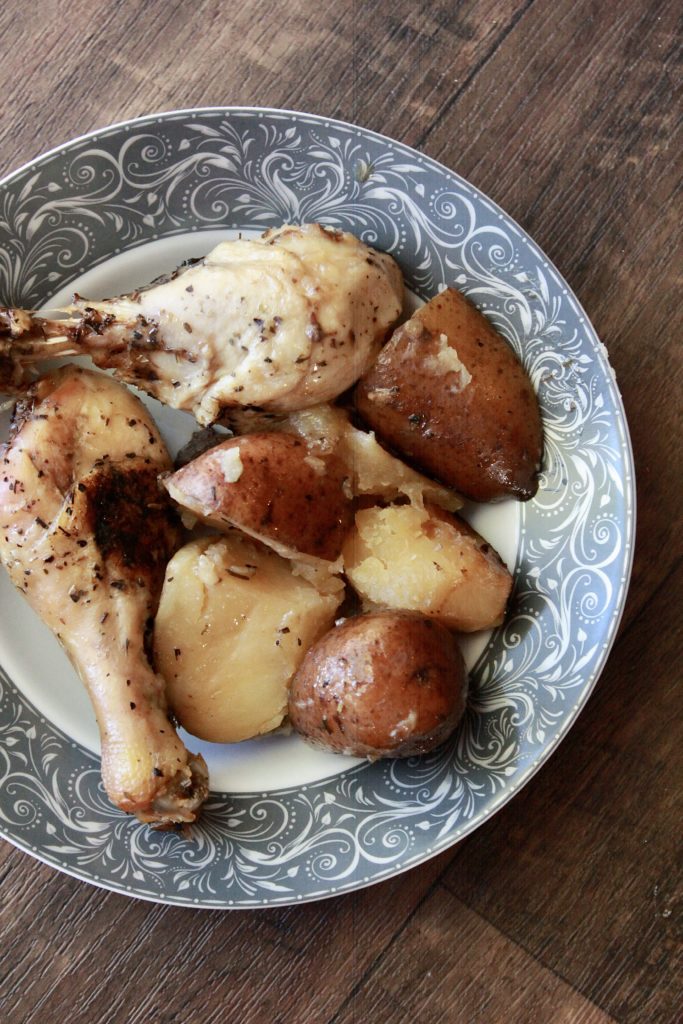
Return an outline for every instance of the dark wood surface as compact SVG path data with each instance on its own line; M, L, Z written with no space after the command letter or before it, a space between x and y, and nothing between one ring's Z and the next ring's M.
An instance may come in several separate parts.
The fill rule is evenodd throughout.
M680 690L682 546L680 238L680 27L676 0L490 0L374 3L299 0L229 3L171 0L6 1L0 8L0 174L75 135L133 115L193 105L249 104L309 110L359 123L422 149L467 177L523 224L571 282L610 353L629 418L639 483L638 535L633 580L618 641L592 699L558 752L517 797L467 840L418 869L365 891L317 904L256 912L200 912L136 902L57 874L6 844L0 846L0 1018L13 1022L247 1022L517 1024L521 1022L673 1024L683 1018L680 856L683 765Z

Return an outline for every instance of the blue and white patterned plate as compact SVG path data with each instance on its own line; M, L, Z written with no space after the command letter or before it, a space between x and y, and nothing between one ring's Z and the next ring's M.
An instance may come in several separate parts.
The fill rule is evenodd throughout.
M344 228L397 257L411 290L425 300L446 283L462 288L489 315L521 356L539 393L545 429L545 457L539 495L525 506L510 502L474 513L478 527L502 548L515 574L514 600L505 626L468 647L473 696L464 722L449 745L423 758L369 765L310 753L296 737L279 736L237 748L207 750L215 786L202 820L189 838L148 830L111 807L101 786L93 715L60 648L2 575L0 595L0 831L8 840L57 868L106 888L165 903L225 908L293 903L356 889L418 864L468 834L512 797L550 755L580 712L605 662L623 607L630 569L635 514L632 458L623 409L606 354L571 290L542 252L502 210L456 174L401 144L347 124L299 113L250 109L209 109L168 113L120 124L67 143L0 182L0 302L35 308L74 288L91 295L140 284L184 257L205 252L226 232L262 230L285 222L319 221ZM152 405L172 444L189 429L187 417Z

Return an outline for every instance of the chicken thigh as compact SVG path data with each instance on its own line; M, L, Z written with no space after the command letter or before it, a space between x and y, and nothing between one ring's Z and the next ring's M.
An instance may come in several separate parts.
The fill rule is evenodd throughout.
M257 239L223 242L200 261L190 261L169 277L128 295L102 302L79 299L64 309L65 319L45 319L22 310L0 309L0 391L22 386L25 366L53 355L88 354L99 367L111 368L120 380L135 385L173 408L191 411L203 426L218 420L224 410L247 407L284 413L333 399L351 386L370 366L403 307L403 281L398 267L390 256L372 250L350 234L313 224L272 229Z
M170 469L170 460L158 432L139 400L108 376L68 366L38 381L16 406L10 440L0 447L0 556L13 582L58 638L86 686L96 714L101 739L103 783L113 804L145 821L162 826L194 820L207 792L207 772L202 758L187 752L167 715L164 680L152 670L145 648L168 560L178 546L178 528L157 482L158 473Z

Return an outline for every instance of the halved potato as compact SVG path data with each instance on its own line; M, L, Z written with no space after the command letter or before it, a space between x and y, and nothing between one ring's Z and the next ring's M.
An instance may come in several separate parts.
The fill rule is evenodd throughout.
M536 493L542 450L542 431L539 407L532 384L510 345L464 295L450 287L417 311L408 322L397 329L355 391L357 409L381 439L430 474L476 501L492 501L511 495L526 501Z
M488 543L461 519L431 505L421 509L411 505L362 509L356 513L355 525L343 547L344 572L367 608L407 609L431 617L456 630L470 632L502 623L513 580L498 555Z
M312 453L302 439L288 433L274 432L233 438L212 448L165 480L165 486L173 499L206 523L223 530L234 526L269 545L287 557L304 557L333 561L338 558L343 540L352 522L352 505L345 487L347 473L343 464L334 454Z
M237 742L272 730L281 724L287 708L289 682L310 645L331 626L343 594L321 594L314 586L293 574L290 563L233 531L228 537L196 539L179 550L168 565L154 631L156 664L166 680L169 704L183 727L200 738L217 742Z

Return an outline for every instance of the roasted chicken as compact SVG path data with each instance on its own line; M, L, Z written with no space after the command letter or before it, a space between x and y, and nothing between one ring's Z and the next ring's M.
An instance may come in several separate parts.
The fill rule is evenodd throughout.
M13 582L60 640L87 688L95 710L101 738L103 780L113 804L147 822L162 826L194 820L207 792L207 773L203 758L188 753L168 717L164 680L152 669L146 649L168 559L178 546L178 528L157 479L171 464L158 431L139 400L110 377L70 366L39 380L16 406L10 439L0 450L0 554Z
M173 274L131 294L103 301L88 301L76 296L73 304L61 310L62 318L46 318L18 309L0 308L0 391L14 391L25 385L27 366L53 356L88 354L99 367L112 369L120 380L137 386L173 408L192 411L201 425L209 425L231 410L247 407L278 413L304 408L336 397L353 384L370 366L402 310L403 284L399 268L390 256L372 250L348 233L312 224L271 229L258 239L222 242L204 259L189 262Z

